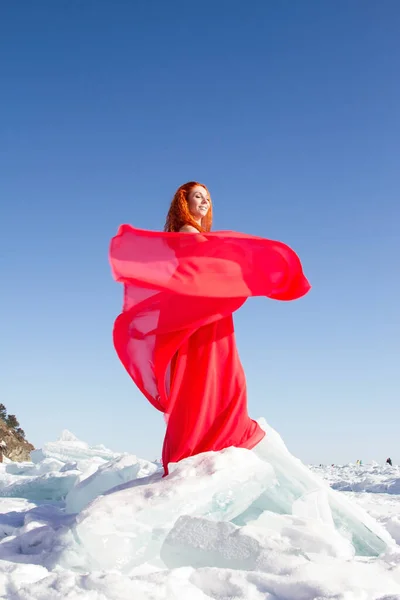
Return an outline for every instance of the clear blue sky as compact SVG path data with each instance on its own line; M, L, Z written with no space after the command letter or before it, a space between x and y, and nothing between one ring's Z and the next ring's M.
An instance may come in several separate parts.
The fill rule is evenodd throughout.
M290 449L303 460L317 463L393 458L400 462L399 432L400 414L399 224L400 142L400 3L396 0L308 1L203 1L21 0L0 6L0 219L1 243L0 400L18 417L30 440L38 446L68 428L85 440L151 458L160 456L164 427L162 416L142 398L116 358L111 339L113 321L121 309L122 288L112 280L108 263L108 244L121 222L148 229L161 229L173 191L184 181L195 179L208 184L214 201L215 229L233 229L284 241L298 251L313 288L307 297L291 304L252 298L236 315L237 342L248 380L249 410L252 417L264 416L283 436Z

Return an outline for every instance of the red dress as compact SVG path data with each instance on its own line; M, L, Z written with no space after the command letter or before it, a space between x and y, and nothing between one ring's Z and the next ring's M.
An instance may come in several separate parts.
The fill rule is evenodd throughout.
M124 284L124 306L114 325L114 343L118 356L140 390L156 408L166 414L167 426L162 455L164 470L168 474L168 464L205 451L216 451L231 446L252 448L264 437L264 431L248 416L245 375L237 352L232 314L251 296L265 296L279 300L294 300L307 293L310 286L303 273L299 258L290 248L282 243L234 232L222 232L199 234L151 232L122 225L111 243L110 260L114 278Z

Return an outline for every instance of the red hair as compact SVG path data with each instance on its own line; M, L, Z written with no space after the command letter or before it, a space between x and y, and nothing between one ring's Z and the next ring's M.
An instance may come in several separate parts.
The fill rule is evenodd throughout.
M212 222L212 205L210 196L207 187L200 183L192 181L184 184L178 188L172 200L165 222L164 231L169 232L176 232L180 230L183 225L187 224L193 226L200 232L206 232L211 230ZM188 197L189 192L196 186L202 186L207 192L210 205L206 216L201 221L201 226L194 220L189 210Z

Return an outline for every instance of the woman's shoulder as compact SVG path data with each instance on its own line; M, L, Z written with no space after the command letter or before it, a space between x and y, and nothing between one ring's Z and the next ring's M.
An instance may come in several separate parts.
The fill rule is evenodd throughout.
M189 224L184 224L179 230L179 232L194 233L199 233L199 231L193 226Z

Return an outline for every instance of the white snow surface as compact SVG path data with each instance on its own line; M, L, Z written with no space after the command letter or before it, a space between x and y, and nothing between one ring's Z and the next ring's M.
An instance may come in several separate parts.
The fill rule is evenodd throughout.
M192 457L171 466L169 477L163 477L159 464L109 450L103 446L91 447L66 430L58 440L32 453L32 463L0 463L0 598L12 600L284 600L400 600L400 468L375 465L308 468L290 454L278 434L263 421L259 421L267 435L253 451L233 448Z

